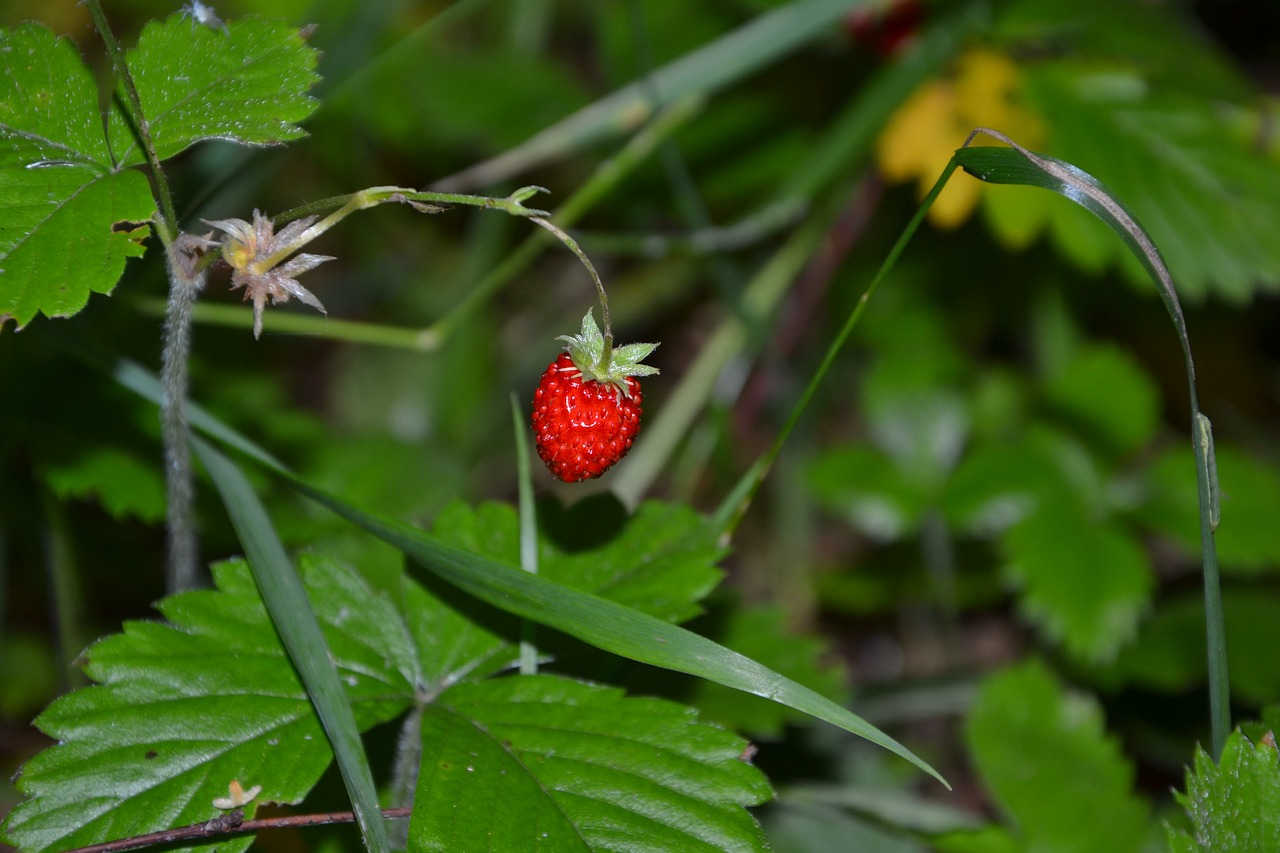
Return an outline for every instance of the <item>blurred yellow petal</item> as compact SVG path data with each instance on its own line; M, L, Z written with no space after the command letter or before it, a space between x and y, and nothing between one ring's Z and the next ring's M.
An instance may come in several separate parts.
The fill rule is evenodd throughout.
M948 148L939 141L945 138L950 115L954 112L954 96L949 85L938 80L918 88L899 108L886 125L877 141L877 160L881 171L889 182L900 182L916 176L926 170L942 170L955 147ZM938 154L945 150L939 167Z
M936 227L947 230L955 229L966 221L974 211L981 197L984 185L979 181L962 172L957 170L928 211L927 218ZM921 195L926 194L936 181L936 176L926 179L922 177L920 184Z

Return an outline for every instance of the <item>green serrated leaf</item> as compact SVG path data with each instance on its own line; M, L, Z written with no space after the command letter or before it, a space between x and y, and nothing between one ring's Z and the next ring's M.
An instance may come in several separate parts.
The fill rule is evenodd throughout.
M226 796L231 779L263 788L256 802L298 803L332 760L330 749L310 701L269 619L246 563L234 562L214 566L215 589L171 596L158 604L169 623L129 622L122 633L101 640L87 651L87 672L98 684L55 700L35 724L60 743L27 762L16 786L30 798L15 808L3 825L3 839L26 852L65 849L211 819L220 813L211 800ZM413 697L410 659L399 658L409 646L403 627L387 600L371 590L351 570L319 556L303 556L300 569L361 729L400 714ZM244 850L250 837L188 849Z
M0 31L0 325L12 318L21 329L40 312L49 317L70 316L85 306L90 292L109 293L124 270L125 258L143 254L142 240L150 233L146 224L156 209L145 177L134 171L117 171L102 133L95 82L70 40L58 38L44 26L28 24L11 31Z
M730 732L698 721L693 709L661 700L625 697L621 691L544 675L505 678L451 688L423 712L423 753L408 840L412 850L466 850L482 837L488 850L601 850L759 851L767 849L762 831L744 807L761 804L772 794L761 772L741 759L746 742Z
M995 675L986 682L966 724L966 740L982 781L1014 824L1023 850L1092 853L1103 850L1116 853L1138 850L1145 833L1147 806L1133 792L1134 773L1115 741L1107 737L1101 712L1094 698L1064 691L1042 664L1031 662Z
M1197 749L1194 772L1188 771L1186 793L1176 792L1175 797L1192 821L1193 833L1169 828L1169 842L1172 849L1178 851L1232 851L1236 853L1263 853L1274 850L1280 831L1280 754L1274 744L1254 744L1237 730L1229 737L1218 763L1202 749Z
M43 476L51 489L60 499L96 497L107 512L117 519L133 517L152 523L163 521L166 507L164 484L156 465L145 462L133 454L117 448L97 447L89 450L72 462L47 469Z
M682 622L702 612L698 602L719 582L722 572L714 565L723 553L707 520L682 505L645 502L610 541L594 548L570 554L543 538L538 557L539 573L572 587L594 593L670 621ZM445 584L427 582L431 591L406 581L406 616L416 638L427 684L443 687L464 679L473 680L507 668L514 658L514 641L518 636L517 622L498 610L489 611ZM432 527L441 540L513 566L519 565L518 521L513 506L488 502L472 508L458 502L444 509Z
M825 506L842 517L857 530L879 541L894 541L909 535L917 529L926 506L926 498L919 489L891 459L876 449L866 446L846 446L825 452L817 457L809 469L809 481L816 495Z
M224 29L198 26L176 13L163 22L151 21L143 28L137 47L127 52L126 59L136 86L158 156L164 161L200 140L219 139L247 145L271 145L306 136L296 124L309 116L319 103L306 93L320 79L315 71L319 52L307 44L297 29L282 21L251 17L230 21ZM107 132L119 162L125 165L141 163L146 159L119 107L111 112Z
M1066 651L1079 660L1095 663L1108 661L1136 635L1139 619L1148 607L1155 581L1145 553L1139 543L1120 527L1090 520L1080 508L1067 501L1059 501L1045 507L1010 530L1003 539L1008 555L1008 570L1023 588L1021 607L1053 639L1061 642Z
M1123 455L1136 451L1152 438L1158 425L1160 411L1158 393L1154 383L1132 357L1117 347L1098 345L1077 352L1060 373L1049 378L1044 389L1045 400L1053 410L1113 454Z

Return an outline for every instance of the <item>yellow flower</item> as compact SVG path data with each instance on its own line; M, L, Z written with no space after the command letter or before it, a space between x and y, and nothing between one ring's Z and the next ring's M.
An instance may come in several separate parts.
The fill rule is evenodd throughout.
M1007 56L988 50L972 50L959 57L950 75L924 84L897 109L877 140L877 162L886 179L894 183L916 178L921 198L929 192L953 154L976 126L998 129L1031 149L1043 145L1043 123L1023 103L1017 66ZM938 227L953 228L963 223L977 206L983 186L978 180L955 174L933 204L927 216Z

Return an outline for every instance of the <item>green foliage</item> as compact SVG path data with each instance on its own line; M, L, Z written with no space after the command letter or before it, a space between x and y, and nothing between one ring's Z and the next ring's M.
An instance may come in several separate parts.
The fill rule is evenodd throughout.
M1197 749L1194 768L1187 773L1185 793L1177 793L1176 798L1186 811L1193 825L1190 832L1170 827L1167 836L1172 853L1227 850L1251 853L1273 849L1280 832L1280 811L1275 807L1280 800L1280 755L1274 742L1255 744L1238 731L1229 738L1221 758L1216 762L1202 749Z
M326 232L317 290L330 312L250 340L216 263L196 304L190 418L219 440L265 462L249 435L302 474L289 483L382 539L304 503L259 469L218 507L202 482L198 510L203 555L249 554L214 570L216 589L163 599L164 622L130 622L81 657L95 685L55 699L26 738L25 721L70 681L60 666L91 636L159 597L162 497L155 415L65 354L70 349L156 401L159 388L123 359L154 362L164 305L108 299L67 323L93 292L160 292L162 258L134 264L157 213L128 91L77 6L17 2L4 23L32 14L82 38L78 46L35 24L0 30L0 315L24 331L0 338L6 404L0 459L0 780L27 762L14 790L0 783L3 840L35 853L216 817L231 780L263 787L256 799L343 809L330 747L368 827L373 803L416 803L412 821L386 827L415 849L720 849L949 851L1108 850L1213 849L1273 827L1276 723L1280 477L1266 441L1275 414L1272 292L1280 285L1280 156L1255 76L1275 12L1249 0L1250 32L1224 25L1214 5L953 0L917 4L819 0L697 6L676 0L597 4L286 4L317 29L242 16L260 3L217 4L225 28L136 4L111 5L144 116L182 223L304 206L323 215L371 183L491 192L535 181L552 189L545 203L604 271L619 341L663 339L637 448L609 479L537 499L539 576L522 573L513 483L507 390L525 402L557 332L584 313L591 287L571 257L509 217L369 212ZM951 182L980 196L989 229L920 230L874 300L857 301L910 211L908 197L862 180L890 117L933 96L902 148L940 148L944 163L973 124L946 99L964 95L1027 121L991 124L1053 160L998 147L961 151ZM1206 663L1198 536L1204 446L1189 453L1176 347L1149 289L1120 286L1153 273L1180 334L1189 328L1220 447L1222 595L1234 710L1270 707L1232 738L1219 766L1193 747L1205 734L1202 691L1226 671ZM762 448L782 446L787 453L730 538L720 524ZM961 783L953 800L898 758L809 716L833 722ZM975 53L998 57L1010 89L962 70ZM293 563L276 541L301 550L302 588L268 589ZM1162 772L1195 761L1176 801ZM319 636L281 644L314 612ZM319 722L336 709L354 718L346 735ZM883 56L906 8L911 37ZM839 351L865 304L854 356ZM315 828L316 849L339 849L339 837ZM201 848L245 849L248 839L217 838Z
M25 24L12 31L0 31L0 200L4 213L0 221L0 324L11 317L21 329L40 312L50 317L67 317L84 308L90 292L111 293L123 272L125 259L142 255L156 205L144 176L130 167L146 161L131 124L115 100L103 133L95 81L70 41L37 24ZM158 156L167 159L200 140L219 139L254 145L277 144L304 135L297 125L317 104L305 93L316 81L316 54L294 30L281 23L246 18L220 30L194 26L174 14L165 23L148 23L136 48L126 54Z
M118 170L96 114L98 97L91 72L81 62L72 43L33 23L0 33L0 181L0 329L8 318L22 328L40 311L47 316L70 316L84 307L90 292L110 293L124 269L125 259L143 254L142 240L149 234L146 223L156 209L143 174Z
M216 590L182 593L157 605L169 623L130 622L121 634L100 640L86 652L85 670L98 684L61 697L38 718L35 724L60 743L25 764L17 786L31 798L16 808L3 825L7 841L27 851L59 850L210 819L219 814L211 800L226 796L230 780L263 787L258 802L297 803L310 790L332 758L310 700L280 642L244 562L215 566ZM307 557L300 566L358 723L363 729L396 716L412 701L416 673L407 631L388 599L374 592L350 570L322 557ZM245 849L247 837L228 849Z
M418 778L409 837L413 850L464 850L479 837L492 849L607 850L622 849L752 851L768 849L759 827L743 806L760 804L772 795L764 776L741 758L745 741L722 729L698 721L692 709L664 701L623 697L621 691L545 676L500 679L452 688L426 709L422 718L423 759Z
M981 778L1013 825L1019 849L1030 851L1138 851L1144 833L1148 807L1133 793L1133 772L1114 739L1106 734L1101 711L1093 697L1065 691L1041 663L1028 663L991 677L985 684L966 724L966 740Z

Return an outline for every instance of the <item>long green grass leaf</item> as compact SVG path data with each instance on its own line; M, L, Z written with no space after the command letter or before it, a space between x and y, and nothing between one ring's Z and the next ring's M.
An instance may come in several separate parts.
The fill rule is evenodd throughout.
M1220 755L1230 732L1229 679L1227 668L1225 629L1216 545L1214 534L1219 523L1215 463L1209 420L1199 411L1194 366L1185 320L1171 274L1152 239L1126 207L1096 178L1067 162L1026 150L1001 132L978 128L970 138L981 132L1005 143L1011 147L961 147L951 161L979 179L990 183L1025 185L1050 190L1082 206L1104 222L1124 242L1153 279L1175 327L1183 351L1192 416L1191 433L1196 456L1204 582L1213 756Z
M193 446L222 497L266 605L283 642L302 679L331 744L368 851L386 853L389 848L372 774L352 711L346 699L320 627L300 579L257 496L240 469L206 442L194 439Z

